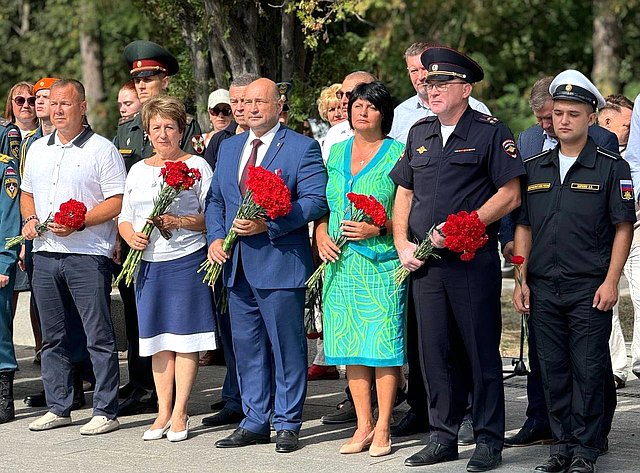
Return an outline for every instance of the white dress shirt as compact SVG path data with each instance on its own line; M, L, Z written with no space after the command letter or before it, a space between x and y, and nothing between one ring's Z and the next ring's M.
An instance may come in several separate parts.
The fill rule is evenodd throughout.
M253 130L250 130L247 140L244 145L238 170L238 181L239 183L244 169L249 159L253 147L252 142L257 138L261 140L262 144L257 149L257 153L255 167L260 166L262 161L264 158L271 143L280 127L279 121L273 128L259 138L255 134Z

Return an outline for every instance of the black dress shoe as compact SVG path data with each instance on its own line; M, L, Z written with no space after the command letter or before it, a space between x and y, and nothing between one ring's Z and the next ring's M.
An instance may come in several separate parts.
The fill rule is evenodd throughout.
M574 457L569 468L568 473L593 473L595 470L595 466L594 462L584 458L580 457Z
M548 460L544 463L535 467L534 471L540 471L550 473L564 473L568 470L571 463L571 459L559 454L555 454L550 456Z
M146 413L158 412L157 399L155 392L146 390L141 388L136 388L129 396L120 402L118 410L118 417Z
M124 399L130 396L136 388L132 383L128 383L123 386L119 388L118 395L119 399Z
M223 399L220 400L215 402L210 405L210 406L213 411L217 411L221 410L226 407L227 401Z
M326 425L330 425L347 423L356 422L357 418L355 408L351 400L346 399L338 404L335 412L325 415L321 417L321 423Z
M423 449L408 458L404 462L405 466L421 466L430 465L442 462L457 460L458 458L458 451L457 446L453 445L447 446L430 441Z
M472 456L468 463L466 468L468 472L482 472L491 470L498 467L502 461L501 451L496 451L486 444L478 443Z
M294 431L284 429L277 432L276 441L276 446L275 451L279 453L289 453L294 451L298 449L298 433Z
M231 409L223 408L222 410L212 416L206 417L202 419L202 423L207 426L220 426L237 423L241 422L245 417L243 413L241 412L232 411Z
M548 426L541 426L538 424L529 425L525 424L518 433L512 436L505 437L504 444L507 447L517 447L549 444L553 442L552 436Z
M390 434L394 437L400 437L413 435L419 433L424 433L429 431L429 424L428 420L415 414L413 410L409 410L401 420L390 427Z
M459 428L458 435L458 445L473 445L475 442L472 419L471 415L465 415L463 419Z
M25 397L23 401L27 406L32 407L47 407L45 392L41 391L40 393L34 394L30 394ZM80 409L86 405L86 401L83 390L78 391L77 393L74 389L73 403L72 401L71 411Z
M23 401L27 406L32 407L47 407L46 399L44 391L41 392L33 394L29 394L25 397Z
M269 435L257 434L240 427L238 427L232 434L225 438L219 440L214 443L217 448L232 448L248 446L258 444L266 444L270 442L270 438Z

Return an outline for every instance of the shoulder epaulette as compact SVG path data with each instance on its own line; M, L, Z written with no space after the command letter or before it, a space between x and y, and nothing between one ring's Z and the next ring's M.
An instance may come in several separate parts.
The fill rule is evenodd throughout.
M414 123L411 127L411 128L424 124L434 122L437 118L437 116L433 115L432 115L420 119Z
M0 154L0 163L7 164L11 162L13 158L9 156L4 154Z
M186 124L189 125L190 125L193 120L194 120L194 116L189 114L187 114L186 117Z
M478 121L482 123L487 123L491 125L496 125L501 122L500 121L497 117L489 115L487 115L481 112L476 111L475 118Z
M621 159L621 156L617 153L612 152L604 148L602 148L598 146L596 151L603 155L615 160Z
M5 127L11 124L11 121L4 118L0 118L0 126L4 126Z
M527 162L535 159L549 154L554 149L549 149L547 150L542 152L527 158L523 160L523 162Z

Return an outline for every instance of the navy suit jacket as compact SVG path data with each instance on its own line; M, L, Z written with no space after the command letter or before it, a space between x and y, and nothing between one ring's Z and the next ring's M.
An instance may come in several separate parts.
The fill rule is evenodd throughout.
M520 133L518 137L517 142L518 149L523 160L535 155L541 153L545 138L542 127L535 125ZM617 154L619 153L619 146L617 136L613 133L603 128L596 124L589 127L588 134L594 141L596 145ZM515 222L515 218L518 214L519 210L518 208L511 213L502 218L499 238L502 249L509 242L514 240Z
M223 268L223 281L228 288L234 286L240 255L243 271L249 284L257 289L280 289L303 288L313 269L308 229L308 223L321 217L327 213L326 190L327 176L318 142L281 125L269 147L260 165L274 172L278 171L291 192L293 210L286 216L267 221L268 231L248 237L241 237L237 239L230 258ZM228 234L242 199L238 183L238 173L241 154L250 133L246 132L226 139L220 145L216 167L207 199L205 214L208 243L224 237Z

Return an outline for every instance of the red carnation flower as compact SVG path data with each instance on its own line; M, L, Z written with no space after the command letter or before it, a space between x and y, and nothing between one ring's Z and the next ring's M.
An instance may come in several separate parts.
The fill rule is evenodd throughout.
M59 211L54 214L54 222L60 225L62 225L78 230L84 225L87 209L84 203L71 199L61 205Z
M524 263L525 259L523 256L516 255L512 257L511 262L514 265L521 265Z

